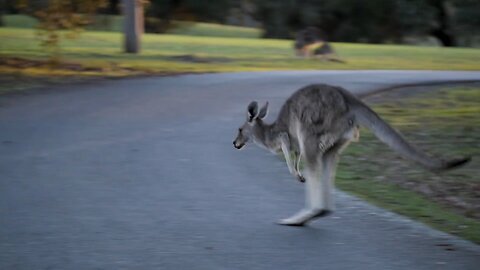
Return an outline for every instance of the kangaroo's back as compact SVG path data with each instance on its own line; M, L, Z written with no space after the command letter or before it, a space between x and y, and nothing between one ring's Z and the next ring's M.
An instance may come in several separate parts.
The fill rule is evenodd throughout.
M347 102L341 92L341 88L322 84L305 86L293 94L285 103L281 109L276 123L284 129L289 129L289 127L301 125L304 128L316 134L324 133L326 130L334 128L340 124L343 124L342 118L348 115L349 109Z
M304 137L314 138L315 145L318 143L327 147L332 145L342 138L349 137L347 134L354 126L361 125L369 129L383 142L404 157L412 160L430 170L436 171L449 169L460 166L469 161L469 158L464 158L449 160L445 160L431 156L422 151L405 140L402 135L393 128L371 109L355 96L342 88L323 84L317 84L315 85L310 85L299 90L290 97L281 109L278 120L279 126L288 131L291 136L298 140L300 133Z

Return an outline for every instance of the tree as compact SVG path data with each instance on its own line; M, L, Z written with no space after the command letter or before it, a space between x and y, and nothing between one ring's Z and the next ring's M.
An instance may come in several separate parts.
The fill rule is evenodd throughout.
M373 43L401 43L406 36L423 36L430 35L435 37L445 46L457 46L460 39L471 36L472 33L479 33L480 25L480 1L476 0L371 0L367 1L353 0L304 0L300 1L286 0L282 1L274 0L254 0L256 7L255 17L263 24L265 38L293 38L296 32L309 26L315 26L323 30L326 39L333 41L362 42Z
M480 35L480 1L474 0L457 0L457 6L460 7L456 12L455 21L457 32L460 36L464 37L461 41L463 46L469 46L474 45L473 43L476 36Z
M108 0L108 4L105 9L102 9L101 12L105 14L119 14L119 10L120 0Z
M143 33L144 23L143 8L144 2L141 0L124 0L125 28L125 52L130 53L138 53L140 49L140 38Z
M92 22L92 17L96 10L105 6L106 0L72 0L68 1L56 0L39 1L19 0L16 7L23 12L38 19L37 31L36 33L41 45L48 54L50 63L54 64L58 63L61 57L61 50L60 45L62 38L76 38L83 28L85 26ZM63 35L59 30L69 30Z
M222 23L225 22L230 10L234 7L236 0L211 0L207 1L191 0L151 0L147 10L147 14L149 17L156 18L153 23L149 23L148 30L152 32L162 33L174 26L174 20L189 21L198 21Z
M357 1L359 0L317 0L293 1L256 0L257 8L256 18L264 24L264 37L289 38L293 36L295 32L308 26L315 26L323 30L327 38L331 40L354 41L362 41L376 43L383 41L385 36L387 40L395 36L397 22L391 12L394 8L397 1L381 0Z
M428 3L433 8L434 12L434 24L430 30L430 34L435 37L445 46L449 47L457 45L457 40L454 31L453 19L454 15L454 8L451 1L441 0L429 0Z
M479 34L480 22L480 1L476 0L429 0L428 3L434 9L435 17L435 22L430 30L430 34L439 39L444 46L457 46L459 42L459 37L464 36L470 37L473 34Z
M5 13L6 6L4 2L4 0L0 0L0 26L3 26L4 24L3 17L4 11Z

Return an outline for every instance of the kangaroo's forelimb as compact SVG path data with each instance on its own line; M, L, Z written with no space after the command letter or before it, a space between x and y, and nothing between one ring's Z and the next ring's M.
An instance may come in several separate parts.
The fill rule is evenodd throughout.
M286 161L289 172L297 179L301 182L305 182L305 178L302 175L299 169L300 163L300 156L293 152L294 156L294 160L292 160L292 154L290 142L290 137L289 139L288 133L284 132L279 135L279 138L282 152Z

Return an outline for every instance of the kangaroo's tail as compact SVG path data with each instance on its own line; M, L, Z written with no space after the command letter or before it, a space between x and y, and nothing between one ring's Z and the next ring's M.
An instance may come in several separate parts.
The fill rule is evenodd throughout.
M350 102L351 107L350 108L357 122L361 125L371 130L379 139L401 155L418 163L424 167L432 171L441 171L456 168L470 161L471 157L448 160L444 160L429 156L424 152L407 142L399 132L398 132L382 119L375 112L362 102L349 93L347 93L346 97Z

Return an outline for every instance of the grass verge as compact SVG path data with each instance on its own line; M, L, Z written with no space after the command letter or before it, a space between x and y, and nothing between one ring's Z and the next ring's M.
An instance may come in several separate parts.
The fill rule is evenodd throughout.
M445 157L460 156L474 156L473 160L466 166L446 173L436 174L426 171L412 163L399 158L369 133L362 131L361 142L350 146L343 155L339 169L336 185L341 189L354 194L372 203L420 221L440 230L462 237L480 244L480 180L478 176L480 172L480 162L477 158L480 154L480 85L469 86L448 88L428 87L401 89L377 95L367 100L380 115L404 134L408 140L436 155Z
M371 45L338 43L333 45L346 63L324 62L312 59L300 59L293 56L292 42L287 40L274 40L243 38L229 38L170 35L144 35L142 43L142 51L139 55L124 54L121 49L123 37L120 33L110 32L85 32L77 40L65 40L62 44L62 52L65 62L72 62L85 66L87 70L54 70L43 67L33 67L22 69L4 65L0 66L0 72L18 72L35 75L68 75L81 73L88 76L123 76L133 72L147 73L166 72L213 72L288 70L355 69L392 69L449 70L480 70L480 55L477 49L465 48L441 48L387 45ZM44 60L47 55L39 46L33 30L16 28L0 28L0 57L16 57L25 59ZM88 69L102 68L102 72L88 72Z

